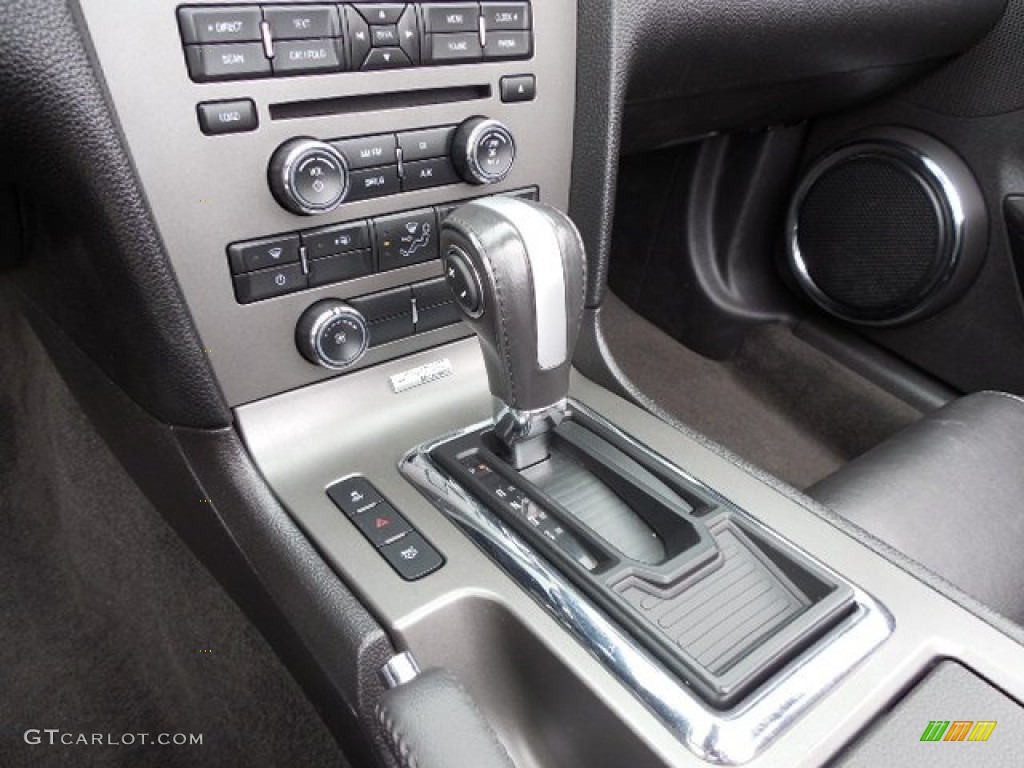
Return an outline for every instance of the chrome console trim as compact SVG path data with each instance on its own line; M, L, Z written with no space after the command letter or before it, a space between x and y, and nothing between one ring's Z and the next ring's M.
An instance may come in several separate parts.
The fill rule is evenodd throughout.
M488 420L448 434L413 449L399 463L400 472L454 522L638 698L699 758L718 765L740 765L754 758L885 641L895 628L893 617L880 603L852 584L856 610L823 638L733 709L719 712L709 708L633 639L595 607L565 577L543 559L504 522L476 500L431 459L430 454L437 446L492 425ZM582 404L570 400L571 408L584 414L652 459L660 466L701 489L767 537L790 549L798 549L728 500L649 449ZM812 556L812 560L840 582L849 583Z

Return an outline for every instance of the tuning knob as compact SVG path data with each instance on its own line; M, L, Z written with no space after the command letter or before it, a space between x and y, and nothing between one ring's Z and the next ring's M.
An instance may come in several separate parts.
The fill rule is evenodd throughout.
M349 178L347 162L342 154L330 144L310 138L296 138L283 143L273 154L268 169L268 179L272 193L280 204L289 211L302 215L322 214L333 210L344 201L348 192Z
M452 144L452 160L459 175L467 182L480 185L499 182L506 177L514 164L515 156L515 141L509 129L497 120L484 117L473 117L463 122L456 130Z
M349 367L359 360L365 352L369 342L369 332L365 318L355 309L339 300L327 298L312 305L301 316L296 328L296 344L301 354L311 363L333 370L339 370Z

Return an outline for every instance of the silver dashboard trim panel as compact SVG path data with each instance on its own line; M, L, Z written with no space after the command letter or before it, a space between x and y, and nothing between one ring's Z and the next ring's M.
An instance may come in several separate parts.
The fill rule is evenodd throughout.
M437 438L410 451L399 464L399 471L460 528L630 690L699 758L718 765L740 765L752 760L882 644L894 632L895 620L881 604L807 553L802 553L853 590L856 610L828 634L733 709L722 712L711 709L649 655L634 639L613 623L505 523L475 499L430 458L430 452L441 445L491 425L488 420ZM585 414L687 482L699 487L764 535L790 548L794 546L696 479L658 455L579 402L571 401L572 408Z

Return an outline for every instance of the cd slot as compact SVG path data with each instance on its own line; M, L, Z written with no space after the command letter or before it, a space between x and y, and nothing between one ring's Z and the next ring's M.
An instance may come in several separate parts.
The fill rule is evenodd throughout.
M357 95L278 103L268 106L272 120L282 120L358 113L434 105L486 99L491 97L492 90L490 85L468 85L462 86Z

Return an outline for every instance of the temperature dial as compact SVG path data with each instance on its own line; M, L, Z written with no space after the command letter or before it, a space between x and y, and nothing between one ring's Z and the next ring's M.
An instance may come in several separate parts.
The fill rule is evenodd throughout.
M274 152L268 170L268 178L271 190L278 202L289 211L302 215L322 214L333 210L344 201L348 192L349 178L347 162L341 153L330 144L310 138L297 138L285 142Z
M340 370L351 366L363 356L368 345L369 335L367 323L361 313L338 299L326 299L313 304L303 313L296 327L296 344L301 354L311 363L333 370Z
M507 176L514 164L516 151L514 139L509 129L497 120L484 117L473 117L462 123L455 132L452 145L452 160L460 176L467 182L480 185L499 182Z

